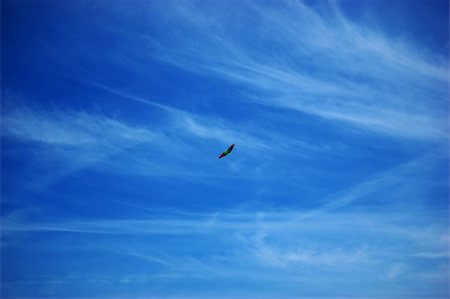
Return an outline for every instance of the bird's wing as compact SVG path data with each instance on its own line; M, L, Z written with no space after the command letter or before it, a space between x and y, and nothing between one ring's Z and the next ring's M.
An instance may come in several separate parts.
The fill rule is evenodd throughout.
M233 144L228 148L227 152L230 153L233 149L235 145L236 144Z

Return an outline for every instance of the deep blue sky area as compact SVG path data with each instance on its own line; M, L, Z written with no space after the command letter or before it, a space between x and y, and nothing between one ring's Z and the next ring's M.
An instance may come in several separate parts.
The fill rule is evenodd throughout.
M10 299L117 299L121 298L178 299L400 298L449 298L449 2L444 0L420 1L201 1L3 0L1 10L1 298ZM222 160L217 157L234 142L236 149Z

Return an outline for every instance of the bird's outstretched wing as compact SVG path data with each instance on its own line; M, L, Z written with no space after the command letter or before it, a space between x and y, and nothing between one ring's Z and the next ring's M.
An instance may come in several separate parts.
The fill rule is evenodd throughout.
M231 152L234 148L235 144L232 144L228 149L227 151L222 153L219 157L219 159L222 158L231 153Z
M228 148L227 153L231 153L231 152L234 148L235 144L233 144Z

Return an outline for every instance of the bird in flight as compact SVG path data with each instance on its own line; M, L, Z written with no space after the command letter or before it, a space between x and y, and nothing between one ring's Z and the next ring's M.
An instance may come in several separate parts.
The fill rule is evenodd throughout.
M228 149L228 150L222 153L219 157L219 159L224 157L231 153L231 152L233 149L235 145L236 144L232 144Z

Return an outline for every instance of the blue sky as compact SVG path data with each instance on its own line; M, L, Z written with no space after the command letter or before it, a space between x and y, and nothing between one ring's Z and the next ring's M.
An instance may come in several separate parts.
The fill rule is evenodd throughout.
M2 0L1 131L1 298L220 298L448 298L449 262L449 126L449 62L448 1L82 1ZM218 155L234 142L236 146L231 155L219 160Z

